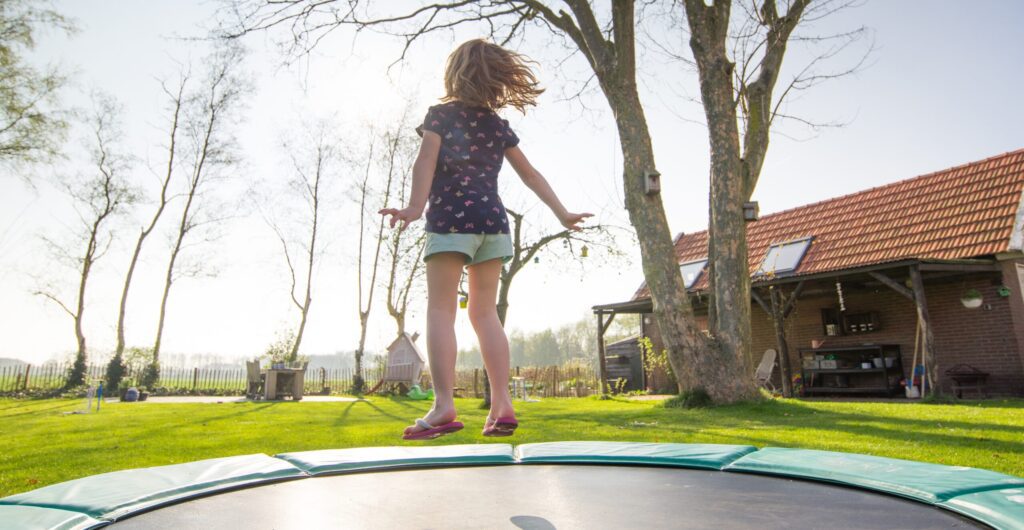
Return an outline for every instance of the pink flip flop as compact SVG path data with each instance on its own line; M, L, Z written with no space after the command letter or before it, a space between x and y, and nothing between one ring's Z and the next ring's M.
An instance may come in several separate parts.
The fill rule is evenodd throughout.
M513 435L518 426L518 421L513 417L503 417L498 419L491 423L486 425L483 431L483 436L494 437L503 437Z
M406 440L418 440L431 439L456 432L463 429L464 425L460 422L454 421L438 426L433 426L421 418L415 421L416 425L422 428L423 430L410 433L406 432L402 438Z

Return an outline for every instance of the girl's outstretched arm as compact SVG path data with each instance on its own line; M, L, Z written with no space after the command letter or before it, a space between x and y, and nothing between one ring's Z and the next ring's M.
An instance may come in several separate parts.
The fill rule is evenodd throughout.
M520 148L516 146L505 150L506 158L525 184L552 210L563 226L569 229L578 231L582 229L579 225L584 219L594 214L588 213L571 213L566 209L541 173L533 167Z
M378 212L383 215L391 215L390 227L394 228L396 222L401 221L400 229L404 230L407 225L419 219L423 214L426 202L429 196L441 144L441 138L436 132L425 130L418 155L413 167L413 182L408 206L404 209L386 208Z

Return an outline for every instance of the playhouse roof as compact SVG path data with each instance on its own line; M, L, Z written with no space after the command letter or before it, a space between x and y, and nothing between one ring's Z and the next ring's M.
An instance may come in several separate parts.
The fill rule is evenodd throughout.
M390 344L387 349L390 353L399 343L406 343L416 354L421 362L425 363L427 362L427 358L417 345L413 337L408 332L404 332Z
M847 195L763 216L747 224L750 274L758 271L772 246L811 238L797 266L787 274L795 276L843 270L911 259L926 260L949 260L978 258L1021 249L1024 224L1024 204L1021 199L1024 188L1024 148L990 158ZM674 247L680 264L707 259L708 231L677 235ZM707 287L706 274L702 274L690 288L699 291ZM633 299L650 297L646 286L642 284Z

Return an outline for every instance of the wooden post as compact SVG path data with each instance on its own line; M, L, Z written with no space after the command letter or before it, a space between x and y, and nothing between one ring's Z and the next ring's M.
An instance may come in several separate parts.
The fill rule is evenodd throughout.
M914 298L917 314L923 330L923 356L928 369L927 379L930 384L930 390L933 394L939 392L940 388L938 382L938 370L934 337L929 314L923 281L918 264L910 267L910 276L913 288Z
M23 390L27 390L29 384L29 380L31 368L31 364L27 364L29 365L26 365L26 369L23 384Z
M607 373L605 355L605 350L604 335L605 329L603 323L603 316L601 313L597 313L597 319L598 335L597 339L598 345L599 369L599 388L602 395L607 394L606 383Z
M780 358L778 361L780 367L783 393L784 397L793 397L792 386L792 372L790 366L788 344L785 337L784 320L785 320L781 297L780 288L775 286L769 287L771 307L771 313L778 345Z
M197 388L198 376L198 367L194 367L193 374L193 382L192 387L194 391Z
M605 346L604 335L614 318L615 313L610 313L607 321L604 320L603 313L599 312L597 314L598 332L598 346L600 378L600 388L602 395L608 394L607 383L607 369L605 355L606 351Z
M478 384L479 372L479 368L474 368L473 387L474 397L479 397Z

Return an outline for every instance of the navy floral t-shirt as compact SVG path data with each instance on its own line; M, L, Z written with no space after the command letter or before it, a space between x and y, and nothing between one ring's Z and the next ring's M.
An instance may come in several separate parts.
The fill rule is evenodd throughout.
M470 106L456 101L430 107L422 125L416 129L421 136L425 130L435 132L441 137L442 141L428 202L429 206L426 215L426 231L436 233L502 234L509 233L507 214L498 194L497 179L504 157L505 149L516 146L520 141L507 122L489 109Z

